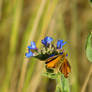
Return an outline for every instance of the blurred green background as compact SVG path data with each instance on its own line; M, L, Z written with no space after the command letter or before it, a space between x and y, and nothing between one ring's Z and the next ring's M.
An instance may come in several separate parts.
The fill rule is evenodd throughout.
M71 92L81 92L82 87L89 71L90 63L87 59L85 53L85 44L88 33L92 30L92 10L91 3L87 0L0 0L0 92L55 92L55 88L56 84L55 80L48 79L48 78L41 75L44 70L44 62L42 62L36 59L32 58L29 59L25 58L25 52L27 51L27 47L30 43L30 41L35 41L37 45L37 47L41 48L41 39L42 39L46 36L48 36L53 37L54 41L55 44L58 39L64 39L62 40L67 41L67 43L64 48L65 48L65 50L68 54L68 59L71 65L71 73L69 77L70 85ZM92 74L90 78L86 88L85 92L92 92Z

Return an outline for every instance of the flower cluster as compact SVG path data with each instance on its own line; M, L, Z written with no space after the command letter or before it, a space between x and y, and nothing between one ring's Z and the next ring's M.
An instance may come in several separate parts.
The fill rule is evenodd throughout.
M28 51L29 52L25 53L25 55L27 58L31 57L35 57L41 60L45 60L50 57L53 56L60 54L64 53L63 52L62 47L65 46L63 45L67 43L62 41L64 40L58 40L56 45L55 46L52 44L53 38L51 37L47 37L49 36L45 37L42 41L41 39L41 43L43 44L43 47L40 49L37 48L35 43L36 42L32 41L30 46L28 46Z

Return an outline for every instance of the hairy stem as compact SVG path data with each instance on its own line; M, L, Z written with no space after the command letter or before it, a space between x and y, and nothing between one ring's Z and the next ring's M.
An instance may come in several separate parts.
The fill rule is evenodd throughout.
M68 79L66 79L63 75L59 74L56 80L57 82L56 88L55 92L70 92L70 88Z

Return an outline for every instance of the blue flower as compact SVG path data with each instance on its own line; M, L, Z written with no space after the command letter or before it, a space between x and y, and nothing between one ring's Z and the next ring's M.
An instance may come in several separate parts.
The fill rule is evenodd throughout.
M33 53L30 51L29 53L25 53L25 56L28 58L33 56Z
M36 45L34 41L31 41L31 46L28 46L29 49L36 50L36 48L37 50Z
M62 41L64 40L58 40L57 45L57 49L62 49L62 46L67 43Z
M25 53L25 56L28 57L28 58L33 56L33 53L31 51L30 46L28 46L28 53Z
M52 42L53 40L53 38L46 36L48 37L45 37L42 41L41 39L42 44L44 44L46 46Z
M36 45L34 41L31 41L31 46L28 46L28 53L25 53L25 56L29 58L30 57L34 56L33 50L37 50Z

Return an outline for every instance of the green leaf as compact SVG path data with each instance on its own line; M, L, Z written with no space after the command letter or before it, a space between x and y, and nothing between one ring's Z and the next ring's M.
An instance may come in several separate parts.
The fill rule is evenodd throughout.
M46 73L42 73L42 75L52 79L56 79L57 78L57 74L53 73L44 72Z
M86 55L89 61L92 62L92 32L90 33L89 34L87 38L86 45Z
M90 0L90 3L92 3L92 0Z
M92 0L89 0L89 3L92 8Z

